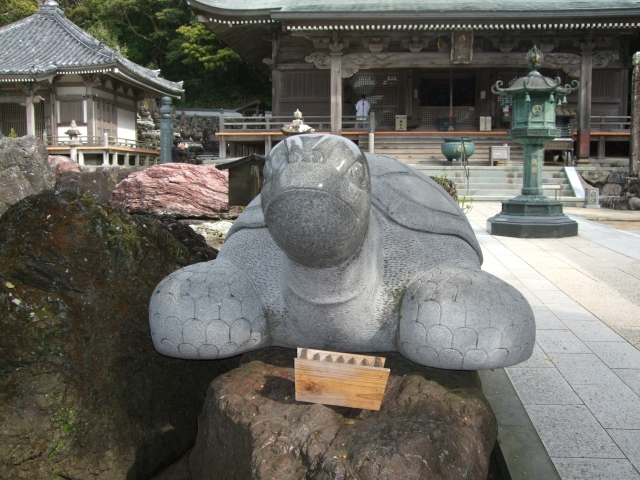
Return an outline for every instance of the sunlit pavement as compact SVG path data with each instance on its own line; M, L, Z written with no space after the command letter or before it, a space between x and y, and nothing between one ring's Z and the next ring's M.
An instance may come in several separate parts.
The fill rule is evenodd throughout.
M475 202L472 211L467 214L482 247L484 258L483 269L511 284L527 298L535 313L537 326L536 345L532 356L527 362L505 369L530 419L562 479L640 479L640 235L631 228L621 230L586 219L629 222L640 220L640 212L622 212L569 208L564 211L579 223L579 236L559 239L521 239L488 235L485 221L500 211L501 204L497 202Z

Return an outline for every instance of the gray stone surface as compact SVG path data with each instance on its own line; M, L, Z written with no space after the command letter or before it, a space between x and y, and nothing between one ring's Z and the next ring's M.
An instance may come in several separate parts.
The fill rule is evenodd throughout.
M584 457L625 459L624 455L591 413L584 405L524 405L551 458L564 457Z
M388 157L363 154L355 144L339 136L301 135L285 139L270 152L265 165L265 181L262 193L247 207L228 234L216 261L182 269L161 281L150 302L150 321L154 344L160 353L181 358L222 358L269 345L359 352L374 351L398 351L415 362L432 367L474 370L518 364L532 355L535 331L533 311L521 293L498 278L480 270L483 256L471 227L454 200L430 178Z
M640 471L640 430L632 430L610 429L607 432L633 465L637 469Z
M525 405L540 405L569 404L580 403L580 399L574 392L572 388L558 371L552 368L518 368L514 367L506 370L513 384L515 389Z
M640 480L640 476L627 459L603 459L581 458L553 458L555 465L563 480L610 480L614 479L635 480Z
M545 352L549 354L554 353L591 353L585 345L578 337L568 330L542 330L537 333L537 341Z
M630 210L640 210L640 198L636 197L632 197L628 199L628 205Z
M0 138L0 214L6 211L8 207L29 195L53 188L54 184L54 177L47 160L47 153L43 143L34 136L24 136L26 137L12 138L6 137Z
M614 373L594 354L551 354L551 359L553 363L570 385L574 386L593 384L605 384L620 385L620 378Z
M591 170L587 170L579 172L582 177L588 184L599 188L603 186L606 182L609 175L609 171Z
M602 188L601 186L601 190L600 194L603 196L612 196L616 197L621 195L622 193L622 187L620 184L616 183L606 183Z
M626 369L613 369L614 373L620 377L627 385L637 393L640 394L640 369Z
M627 368L636 369L640 369L640 351L633 346L625 342L587 342L588 347L608 366L613 369Z
M616 383L610 382L606 384L576 386L575 390L585 404L604 428L640 429L640 397L623 382L620 381Z

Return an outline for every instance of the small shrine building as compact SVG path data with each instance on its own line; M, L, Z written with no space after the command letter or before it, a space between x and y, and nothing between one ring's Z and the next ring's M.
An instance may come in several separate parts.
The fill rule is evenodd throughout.
M53 153L69 154L67 131L75 120L79 134L79 149L89 158L92 152L97 155L96 164L103 164L104 152L93 152L90 147L103 146L105 135L109 138L113 150L121 146L124 153L137 148L137 101L164 96L179 98L183 95L182 84L161 78L158 72L138 65L125 58L117 49L113 50L88 34L64 16L64 12L54 0L45 0L36 14L0 28L0 100L0 129L6 136L13 128L17 135L44 135L49 151Z

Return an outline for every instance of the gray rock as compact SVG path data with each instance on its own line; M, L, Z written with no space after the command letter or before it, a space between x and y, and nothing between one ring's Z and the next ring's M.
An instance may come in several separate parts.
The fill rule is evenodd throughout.
M600 190L600 194L604 196L620 196L622 193L622 187L620 184L616 183L606 183Z
M133 173L143 170L143 167L107 168L99 167L91 170L77 171L68 170L60 172L56 185L56 190L70 190L83 195L89 195L93 197L98 201L102 203L108 203L115 186L128 177Z
M607 178L606 183L615 184L622 184L622 176L617 172L614 171L610 173L609 174Z
M623 179L623 192L628 195L636 197L640 196L640 178L636 177L627 177Z
M18 138L12 138L6 137L0 138L0 214L4 213L9 206L34 193L53 188L54 184L54 177L47 161L47 152L42 142L32 135Z
M630 197L628 200L628 205L630 210L640 210L640 198L636 197Z
M332 479L357 479L361 480L413 478L418 479L486 479L490 455L496 438L497 428L495 417L481 390L477 372L451 372L416 365L397 354L388 354L386 365L392 370L380 411L367 411L295 402L293 358L296 350L266 349L242 357L240 367L219 377L210 384L199 421L197 442L189 456L189 471L193 480L246 480L299 479L327 480Z
M603 207L616 210L629 210L629 198L621 196L611 196L609 197L600 197L601 203Z
M483 257L471 227L454 200L430 178L391 158L363 153L351 142L339 136L302 135L286 139L273 149L266 160L263 193L250 204L234 224L215 262L185 267L160 282L150 301L150 324L154 344L159 353L180 358L223 358L267 346L303 347L352 352L397 351L422 365L453 369L486 369L516 364L530 357L535 337L534 315L528 303L516 289L480 269Z
M587 170L579 172L583 179L589 184L595 187L599 188L603 186L606 182L609 175L609 171L597 170Z

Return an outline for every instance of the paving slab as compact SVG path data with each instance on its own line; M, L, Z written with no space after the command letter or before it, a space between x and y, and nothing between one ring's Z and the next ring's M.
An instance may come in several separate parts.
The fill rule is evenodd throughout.
M558 353L591 353L589 349L573 332L568 329L562 330L537 330L536 340L541 347L547 354Z
M628 343L624 342L586 342L587 347L592 351L611 368L625 368L640 369L640 351Z
M584 405L524 405L528 414L551 458L563 457L609 458L626 459L625 456L598 421Z
M536 345L530 360L504 370L532 425L522 422L512 425L519 416L512 412L501 425L499 440L504 457L523 457L551 458L561 479L640 479L639 457L640 451L640 234L615 229L577 216L580 236L557 239L522 239L487 235L485 228L487 219L500 211L500 203L477 203L468 217L486 255L483 267L513 285L527 298L536 316ZM555 478L539 472L526 477L526 468L512 461L511 478ZM525 446L533 428L544 447L546 455L532 447L530 453ZM508 388L503 387L493 393L498 402L512 398ZM640 212L633 213L640 226Z
M627 457L633 466L640 471L640 430L616 429L611 429L606 431L621 450Z
M564 354L566 353L556 354L551 353L548 357L552 363L559 371L568 383L574 388L584 385L604 385L609 384L614 385L619 385L621 378L594 354Z
M528 368L510 367L505 369L518 395L525 406L530 405L548 405L581 404L583 403L557 369L553 368Z
M573 320L564 320L562 323L574 333L577 338L584 342L595 341L615 342L624 341L624 339L605 324L599 321Z
M640 480L640 475L628 460L624 459L602 459L580 458L554 458L553 460L556 467L563 480Z
M640 369L611 369L620 378L633 390L640 395Z
M609 382L605 384L592 384L576 386L575 391L579 396L585 405L603 427L607 429L612 428L640 429L640 397L621 380L617 383Z

